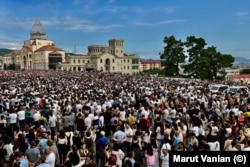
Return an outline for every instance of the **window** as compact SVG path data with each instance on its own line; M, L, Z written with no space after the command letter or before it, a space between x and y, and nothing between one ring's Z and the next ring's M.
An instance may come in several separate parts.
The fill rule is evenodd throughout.
M76 60L73 60L74 65L76 62Z
M100 63L102 63L102 59L100 59Z
M115 66L113 66L113 70L115 70Z
M82 60L82 63L85 63L85 60Z
M80 64L80 60L78 60L79 65Z
M132 64L138 64L139 60L138 62L138 59L132 59Z
M132 66L133 71L134 70L137 70L138 68L138 66Z
M112 59L113 63L115 63L115 59Z

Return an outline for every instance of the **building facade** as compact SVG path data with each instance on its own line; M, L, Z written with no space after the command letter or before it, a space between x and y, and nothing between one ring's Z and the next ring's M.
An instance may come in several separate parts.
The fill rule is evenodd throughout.
M45 30L43 28L39 20L37 19L34 23L30 32L30 39L25 41L21 49L22 50L15 50L3 56L3 63L7 68L11 65L15 65L15 69L40 69L44 70L51 69L56 69L56 67L59 62L63 62L65 59L65 53L63 49L56 48L53 42L53 41L47 39Z
M149 59L145 60L140 60L140 71L143 71L153 69L161 69L165 68L161 65L161 60L154 60Z
M136 54L128 55L124 52L124 40L122 39L111 39L108 41L108 45L92 45L88 46L88 52L86 55L82 54L67 54L65 59L66 61L59 64L57 67L58 70L63 70L84 71L93 70L107 72L118 72L126 74L134 74L139 72L139 56L135 55Z
M56 47L53 41L47 39L46 33L43 27L37 18L34 23L30 32L30 39L25 41L23 46L21 50L15 50L10 53L3 56L3 64L7 67L14 65L16 69L29 69L46 70L50 69L79 71L94 70L108 72L120 72L126 74L133 74L139 72L139 56L133 54L129 55L124 52L124 39L112 39L108 41L108 45L92 45L88 46L88 53L86 54L65 53L64 50Z

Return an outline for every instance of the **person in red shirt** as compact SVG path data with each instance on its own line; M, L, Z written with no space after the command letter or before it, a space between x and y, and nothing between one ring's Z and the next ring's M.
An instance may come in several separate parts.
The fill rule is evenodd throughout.
M145 115L141 115L140 122L139 121L139 126L141 129L141 131L148 131L149 130L148 121L145 117Z

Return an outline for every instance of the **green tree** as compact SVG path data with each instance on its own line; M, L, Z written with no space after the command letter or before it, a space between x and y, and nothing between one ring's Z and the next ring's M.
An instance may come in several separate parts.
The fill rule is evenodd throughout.
M250 69L244 69L242 70L241 70L240 74L250 74Z
M216 47L212 46L205 48L206 44L205 40L202 38L196 38L195 36L191 36L187 37L185 43L180 40L176 40L174 36L164 37L164 42L166 45L164 48L164 53L160 54L160 58L164 67L165 65L165 75L169 76L173 76L174 74L179 75L179 65L183 63L182 67L184 68L184 72L186 76L191 77L189 76L197 77L203 79L208 79L210 80L215 79L219 79L219 78L223 79L226 74L224 69L227 67L232 67L234 60L233 56L229 54L223 54L217 51ZM188 61L184 64L186 57Z
M202 38L197 38L194 36L188 36L186 39L185 46L187 50L186 50L188 57L188 63L184 66L184 72L190 74L188 75L193 75L195 74L199 79L200 77L199 73L201 72L198 67L200 63L199 63L202 51L203 51L206 44L205 40Z
M198 67L197 69L199 74L202 79L207 79L211 80L213 79L224 78L225 74L224 68L228 67L232 67L234 60L234 58L230 55L226 54L222 54L216 50L216 47L212 46L203 50L201 54L200 60L197 67Z
M163 41L166 45L164 48L164 51L161 55L160 53L160 58L165 68L165 74L166 76L170 76L179 75L179 68L180 64L185 62L185 59L186 57L184 53L184 43L180 40L176 40L174 36L169 36L171 37L165 37Z
M7 70L7 66L4 62L4 70Z
M15 64L10 64L8 69L11 70L15 70L16 69Z

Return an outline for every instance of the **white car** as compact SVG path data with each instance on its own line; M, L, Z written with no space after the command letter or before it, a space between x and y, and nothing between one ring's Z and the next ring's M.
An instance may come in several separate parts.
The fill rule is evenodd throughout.
M218 84L214 85L210 85L209 87L209 91L214 94L222 93L223 91L228 89L230 87L228 85Z

